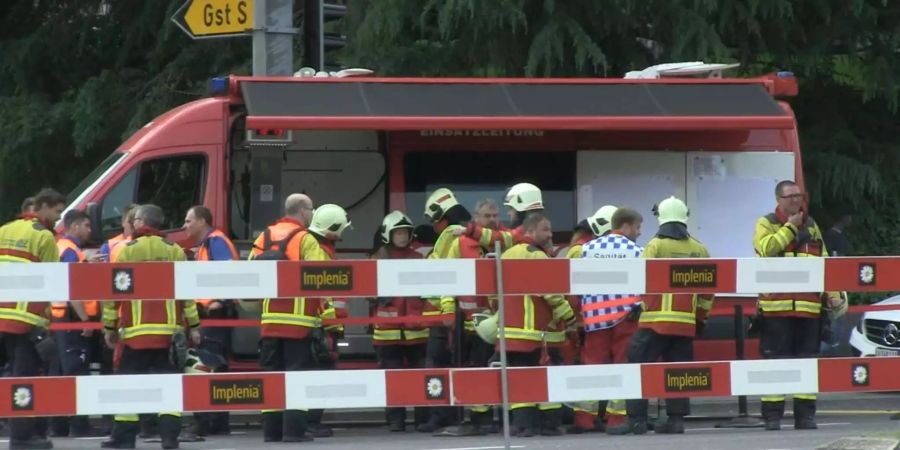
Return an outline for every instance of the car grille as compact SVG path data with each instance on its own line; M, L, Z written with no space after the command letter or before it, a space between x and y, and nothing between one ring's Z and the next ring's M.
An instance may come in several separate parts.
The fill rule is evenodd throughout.
M884 320L868 319L864 321L865 335L870 341L879 345L894 348L900 348L900 333L895 334L899 339L889 344L885 339L885 328L892 324L900 330L900 322L895 322Z

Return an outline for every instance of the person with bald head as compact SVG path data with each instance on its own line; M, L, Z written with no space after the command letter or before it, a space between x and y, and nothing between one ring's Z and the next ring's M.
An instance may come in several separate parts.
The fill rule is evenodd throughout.
M285 201L285 216L293 219L300 223L304 228L308 226L312 218L314 207L313 203L310 197L305 194L295 193L288 196Z

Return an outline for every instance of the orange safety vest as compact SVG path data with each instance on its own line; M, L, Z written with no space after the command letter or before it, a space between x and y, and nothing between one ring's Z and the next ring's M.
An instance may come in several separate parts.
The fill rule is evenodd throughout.
M238 260L239 255L232 241L220 230L214 230L210 232L205 240L201 242L196 256L196 261L211 261L208 247L210 239L215 238L222 238L229 248L231 255L231 260ZM194 302L207 308L212 299L198 299Z
M60 257L68 250L74 251L80 264L86 260L85 255L81 248L71 240L65 237L63 237L57 240L57 246ZM51 311L53 319L63 319L67 316L69 302L51 302ZM99 314L99 303L95 300L82 302L88 316L95 317Z
M373 345L408 345L423 344L427 341L429 334L429 329L415 323L385 324L378 324L374 325ZM398 297L389 299L379 299L372 316L379 318L386 318L408 316L422 316L426 301L417 297ZM422 254L410 248L399 249L389 245L388 249L389 259L422 259Z
M114 238L109 240L109 244L108 245L110 253L109 254L109 261L114 262L118 255L128 242L133 238L123 237L113 242Z
M302 339L308 337L312 329L321 327L320 312L323 308L323 298L275 298L263 300L261 316L261 337L272 338ZM268 249L263 248L263 237L262 233L254 244L253 255L258 255L267 250L277 250L279 241L285 239L290 233L303 225L298 221L288 218L284 218L269 227L272 246ZM289 261L302 261L301 241L309 233L304 229L293 236L284 251Z

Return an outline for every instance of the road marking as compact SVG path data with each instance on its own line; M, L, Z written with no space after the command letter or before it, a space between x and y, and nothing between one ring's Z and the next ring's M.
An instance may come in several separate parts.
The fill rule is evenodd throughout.
M733 428L686 428L686 431L712 431L733 430ZM824 426L843 426L852 424L847 422L836 422L834 423L822 423L816 424L821 427ZM782 429L783 428L793 428L793 425L783 425ZM762 428L761 426L757 428Z
M482 447L466 447L448 448L444 448L422 449L425 450L486 450L505 449L505 446L484 446ZM509 448L525 448L525 446L521 445L513 445Z
M816 414L829 414L852 415L874 415L891 414L895 414L899 411L895 410L819 410Z
M108 436L98 436L94 437L76 437L73 439L80 440L94 440L107 439L110 437Z

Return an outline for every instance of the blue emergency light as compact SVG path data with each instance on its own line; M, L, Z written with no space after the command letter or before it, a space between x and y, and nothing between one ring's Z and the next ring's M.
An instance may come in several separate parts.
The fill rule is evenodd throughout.
M793 72L789 71L780 71L776 73L776 76L780 78L792 78L795 76Z
M214 96L227 95L228 91L229 81L229 76L223 77L216 77L212 78L211 83L211 91Z

